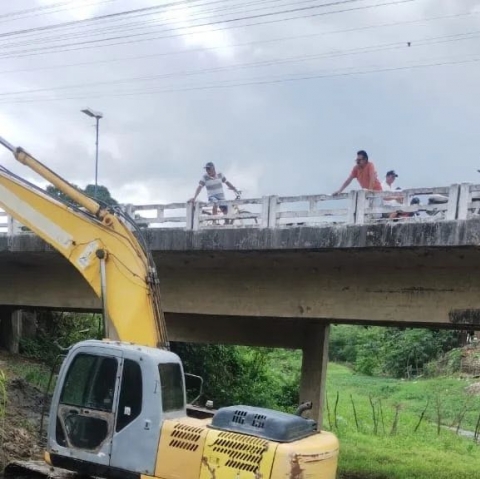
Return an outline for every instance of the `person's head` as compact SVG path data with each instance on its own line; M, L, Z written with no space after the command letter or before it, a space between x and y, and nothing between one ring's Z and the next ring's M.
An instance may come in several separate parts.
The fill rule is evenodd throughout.
M208 175L213 176L215 175L215 167L213 163L212 162L208 162L204 167Z
M398 176L394 170L391 170L386 173L386 183L390 185L393 184L393 183Z
M363 168L368 162L368 155L365 150L361 150L357 152L356 164Z

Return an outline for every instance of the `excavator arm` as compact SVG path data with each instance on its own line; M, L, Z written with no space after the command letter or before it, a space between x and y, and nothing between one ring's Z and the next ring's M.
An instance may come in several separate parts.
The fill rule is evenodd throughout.
M338 458L338 440L333 434L320 430L314 420L267 409L239 405L219 409L210 420L187 417L185 378L180 358L172 352L161 350L156 346L168 346L155 266L146 248L128 226L129 219L121 211L109 210L77 190L26 152L0 139L16 158L66 194L80 207L66 205L0 166L0 206L56 249L76 267L103 302L107 337L123 341L82 341L71 347L62 364L51 400L45 461L53 470L42 464L12 462L4 473L18 477L23 473L66 478L66 470L92 477L142 479L271 478L335 478Z
M21 148L16 148L0 137L0 143L12 152L16 160L34 171L69 197L80 206L68 205L54 198L41 189L14 174L4 167L0 167L0 207L19 222L30 229L60 253L78 270L101 300L104 317L105 333L107 338L153 347L169 348L164 317L162 312L158 278L155 265L147 248L142 246L141 241L132 231L135 227L134 222L119 209L113 211L103 207L96 201L81 192Z

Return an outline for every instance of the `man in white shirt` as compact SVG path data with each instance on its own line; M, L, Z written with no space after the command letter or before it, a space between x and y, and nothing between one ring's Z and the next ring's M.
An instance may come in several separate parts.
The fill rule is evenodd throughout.
M385 180L381 185L382 187L382 191L401 191L401 188L395 188L393 185L395 181L398 176L394 170L389 170L386 175ZM403 203L403 199L401 195L391 195L393 196L384 197L383 201L384 205L392 206L396 206Z

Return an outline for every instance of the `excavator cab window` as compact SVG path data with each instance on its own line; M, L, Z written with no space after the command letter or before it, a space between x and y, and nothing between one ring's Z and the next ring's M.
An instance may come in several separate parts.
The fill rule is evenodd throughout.
M117 433L130 423L140 415L142 408L142 390L143 386L142 381L142 374L140 365L136 362L129 359L125 359L123 367L122 381L120 393L116 429Z
M158 366L160 376L162 399L162 407L164 412L168 412L182 410L185 404L184 391L184 386L181 369L179 363L160 363Z
M118 358L80 353L74 359L68 371L60 397L60 405L57 420L56 436L59 444L65 444L67 440L74 447L90 450L98 448L107 439L111 425L114 395L118 366Z

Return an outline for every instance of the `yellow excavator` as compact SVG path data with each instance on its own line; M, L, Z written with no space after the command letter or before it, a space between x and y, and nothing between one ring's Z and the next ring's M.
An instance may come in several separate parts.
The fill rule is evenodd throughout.
M132 219L119 208L109 208L84 194L25 151L0 138L0 143L12 152L16 160L31 169L70 198L72 203L66 204L3 167L0 167L0 207L58 251L78 270L101 300L103 312L105 339L81 341L70 348L61 365L51 401L44 462L11 463L10 472L18 475L21 468L51 476L64 476L71 473L117 479L335 479L340 444L334 434L321 430L313 420L303 417L300 406L298 415L243 405L220 408L207 418L192 417L187 414L185 376L180 358L170 351L161 300L157 270L147 245Z

